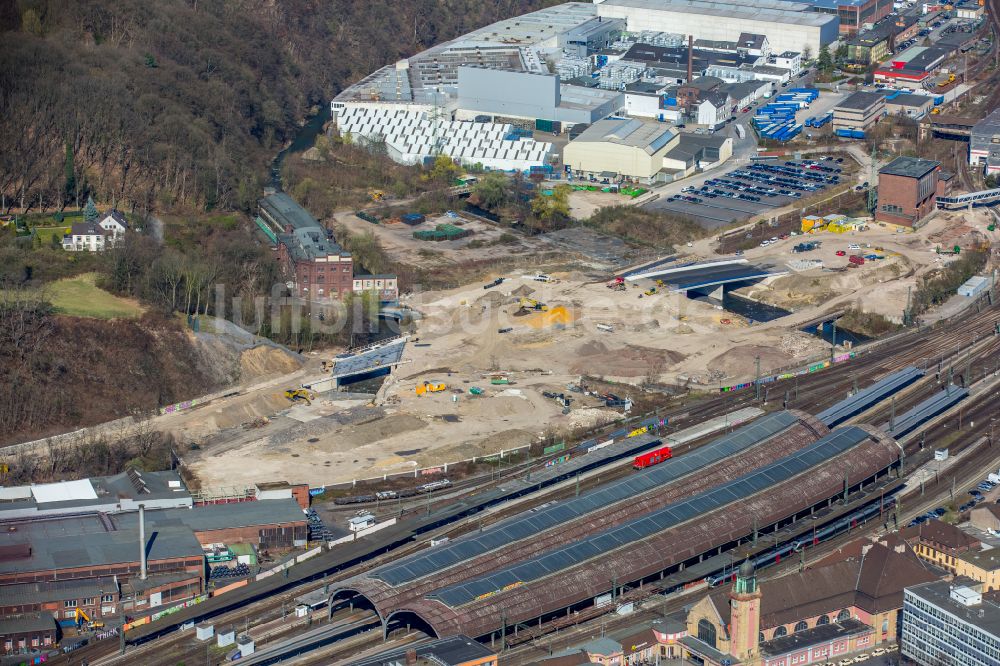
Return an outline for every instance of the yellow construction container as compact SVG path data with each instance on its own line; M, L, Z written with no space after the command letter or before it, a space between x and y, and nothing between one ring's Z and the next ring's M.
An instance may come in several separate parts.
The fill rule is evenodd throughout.
M442 392L446 390L446 385L443 383L433 383L425 382L421 385L417 385L415 388L415 392L417 396L421 396L430 393Z
M801 223L801 229L802 233L808 233L818 231L825 225L824 219L818 216L810 215L802 218Z

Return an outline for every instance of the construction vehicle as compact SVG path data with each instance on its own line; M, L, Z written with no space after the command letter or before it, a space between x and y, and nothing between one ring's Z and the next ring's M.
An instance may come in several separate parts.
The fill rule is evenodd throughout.
M385 197L385 192L377 189L369 189L368 194L369 198L374 202L378 202L382 201Z
M651 288L643 292L646 296L651 296L657 293L658 293L658 291L656 287L651 287Z
M90 618L82 608L77 608L75 619L78 628L85 623L87 624L88 628L95 629L99 629L105 626L103 622L99 621L95 621Z
M438 383L424 382L424 383L415 387L415 392L417 396L422 396L428 393L434 393L446 391L446 384L442 383Z
M315 394L303 388L297 389L289 389L284 392L284 396L289 400L293 402L304 401L308 406L316 398Z
M549 307L545 304L532 298L522 297L519 303L521 309L527 310L531 309L539 311L547 311Z
M624 278L620 276L616 276L614 279L606 284L606 287L615 291L625 291L626 287Z
M666 286L662 279L658 279L654 282L658 288L663 288Z

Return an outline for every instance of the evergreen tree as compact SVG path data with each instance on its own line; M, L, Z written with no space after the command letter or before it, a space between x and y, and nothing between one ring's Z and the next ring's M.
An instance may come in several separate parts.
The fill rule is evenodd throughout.
M88 200L84 210L84 218L87 223L95 223L98 221L99 213L91 196L88 196Z
M833 68L833 60L831 54L827 45L823 45L820 50L818 56L818 67L821 71L830 72Z

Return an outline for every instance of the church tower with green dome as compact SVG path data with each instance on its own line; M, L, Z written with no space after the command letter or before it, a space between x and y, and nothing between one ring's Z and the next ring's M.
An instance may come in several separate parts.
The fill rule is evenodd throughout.
M731 618L729 631L731 639L731 654L744 663L756 663L759 656L760 610L761 592L757 585L755 570L753 565L748 558L740 567L733 588L730 593Z

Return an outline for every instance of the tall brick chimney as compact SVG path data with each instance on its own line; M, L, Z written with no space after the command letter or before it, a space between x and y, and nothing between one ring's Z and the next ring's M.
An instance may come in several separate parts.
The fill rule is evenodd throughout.
M687 80L686 82L689 86L693 77L693 35L689 35L688 42L688 51L687 74Z

